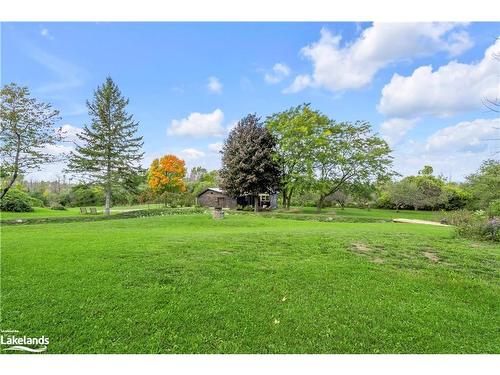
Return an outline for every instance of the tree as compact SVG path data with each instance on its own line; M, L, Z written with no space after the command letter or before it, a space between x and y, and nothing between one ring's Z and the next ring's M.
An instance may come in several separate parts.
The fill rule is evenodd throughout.
M290 208L291 201L293 193L302 185L311 181L313 173L312 162L312 153L315 146L315 131L318 126L324 125L329 123L329 119L318 111L310 110L310 104L303 104L281 112L276 113L266 118L266 126L276 140L277 144L277 153L278 159L282 173L282 187L283 207Z
M220 184L219 178L219 174L217 170L213 170L209 172L204 168L200 167L196 167L191 169L190 177L187 188L189 192L196 196L204 190L208 188L214 187L218 187Z
M478 171L466 177L466 182L465 184L467 188L472 194L475 207L486 210L489 206L490 202L497 199L500 199L500 161L491 159L483 162Z
M353 196L357 202L360 207L364 208L370 208L370 202L374 202L376 194L376 189L374 184L368 183L362 183L360 184L356 184L352 185L351 189L350 189Z
M409 176L405 178L417 184L420 191L421 200L417 202L414 208L417 209L419 208L436 209L445 205L448 197L445 191L445 181L443 177L437 177L432 175L433 171L432 167L427 165L420 171L417 176Z
M391 150L385 141L375 135L371 135L371 127L368 122L362 121L337 123L331 119L327 124L321 123L316 126L315 145L312 155L315 175L314 188L318 193L317 212L321 210L325 197L334 193L348 183L353 184L368 184L391 173L390 168L392 164Z
M465 208L469 202L472 198L472 194L468 191L464 189L461 185L454 183L449 183L444 186L443 192L446 197L446 201L444 204L444 210L457 210Z
M148 173L148 183L155 195L160 195L166 192L183 192L187 190L184 182L184 178L186 174L186 169L184 160L180 159L174 155L166 155L158 159L153 160Z
M389 183L387 189L389 196L390 201L395 207L397 211L403 207L418 207L423 198L421 191L415 182L407 179L404 179L398 182Z
M199 181L202 177L208 173L208 172L206 168L199 166L197 166L192 168L189 174L188 181L191 182Z
M0 89L0 155L2 160L0 168L2 180L6 179L5 183L2 183L3 187L0 198L3 198L16 181L20 174L39 169L41 165L58 160L56 156L50 153L47 149L62 140L62 134L59 129L55 129L55 124L59 119L59 112L52 108L50 104L41 102L31 96L27 87L21 87L12 82Z
M332 194L325 198L340 204L342 210L344 210L346 205L349 201L350 197L346 189L341 189L343 190L338 190Z
M103 186L105 193L105 214L109 216L112 192L116 186L131 190L136 187L136 177L142 170L140 163L143 156L141 149L143 144L141 136L137 136L138 123L133 120L133 116L128 114L125 109L130 101L123 97L117 86L109 76L102 86L98 86L94 93L92 101L86 101L91 121L90 127L85 125L82 132L77 135L82 144L77 144L75 151L71 152L68 170L75 173L79 173L93 182Z
M433 167L429 165L425 165L422 170L421 170L417 173L420 175L428 176L433 174Z
M254 195L255 211L258 211L258 193L273 193L279 190L281 179L281 172L277 161L276 148L276 142L273 136L263 125L255 114L249 114L238 122L225 141L222 151L222 167L220 171L221 180L221 187L230 195L235 198L247 194Z

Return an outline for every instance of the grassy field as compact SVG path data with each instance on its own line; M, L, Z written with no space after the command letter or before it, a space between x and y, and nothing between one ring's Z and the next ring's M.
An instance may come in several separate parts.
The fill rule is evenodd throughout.
M365 217L386 219L397 218L404 218L440 221L442 214L438 212L403 210L397 211L393 210L373 209L369 210L356 208L347 208L343 210L338 208L324 208L319 215L329 216L354 217ZM34 212L25 212L21 213L11 212L0 212L0 219L4 219L8 220L17 219L52 217L61 217L82 216L78 207L72 207L62 211L36 207ZM160 204L143 204L145 205L121 206L112 207L111 213L114 214L129 210L156 208L160 208L164 206ZM316 209L311 207L305 207L303 208L292 208L289 210L276 210L281 214L303 214L317 216ZM98 213L102 214L105 207L97 207Z
M229 214L225 220L215 221L206 214L93 222L2 227L1 235L2 329L16 329L27 335L47 335L50 339L48 353L487 353L500 353L500 295L499 270L500 250L498 245L454 238L452 227L387 223L326 223Z
M374 209L346 208L342 210L341 208L325 208L321 210L320 215L328 215L352 217L365 217L385 219L400 218L437 221L441 219L443 215L441 212L431 211L400 210ZM304 214L318 215L316 208L310 207L306 207L302 208L291 208L289 211L285 210L278 210L279 212L297 214L297 213Z
M70 207L65 210L52 210L49 208L34 207L34 212L0 212L0 219L4 219L8 220L15 219L37 218L52 217L61 217L84 216L80 212L80 207ZM129 210L145 209L163 207L163 205L156 204L152 204L148 205L147 204L143 205L123 206L116 206L111 209L111 214L115 214L121 212ZM103 214L104 210L104 207L97 207L98 214Z

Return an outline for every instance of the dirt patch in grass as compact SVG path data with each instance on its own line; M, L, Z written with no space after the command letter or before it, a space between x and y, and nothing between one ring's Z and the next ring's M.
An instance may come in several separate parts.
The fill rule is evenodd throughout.
M355 251L361 253L369 253L373 251L373 249L367 245L363 243L359 242L356 242L352 244L352 245Z
M435 253L428 251L424 251L423 254L425 257L435 263L440 261L440 259Z
M352 245L351 250L355 253L361 256L368 258L372 262L376 264L380 264L385 263L384 259L380 256L383 256L383 247L378 246L372 247L364 243L360 242L353 242Z

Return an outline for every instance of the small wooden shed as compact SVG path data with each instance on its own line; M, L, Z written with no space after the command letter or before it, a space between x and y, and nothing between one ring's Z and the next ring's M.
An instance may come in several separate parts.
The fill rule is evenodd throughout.
M237 203L236 199L232 198L219 188L208 188L203 191L198 195L196 199L196 203L201 206L208 207L217 207L235 209L237 208Z

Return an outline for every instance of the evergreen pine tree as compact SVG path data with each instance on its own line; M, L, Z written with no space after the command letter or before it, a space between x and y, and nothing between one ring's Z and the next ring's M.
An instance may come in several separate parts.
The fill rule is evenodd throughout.
M128 114L125 109L130 101L123 97L117 86L109 76L103 85L96 88L92 101L86 101L91 121L90 127L85 125L82 132L77 135L82 144L77 144L75 151L70 154L68 170L75 173L80 173L83 177L88 178L90 182L102 185L105 191L105 214L109 215L113 188L119 186L129 189L133 189L137 174L141 172L140 161L144 155L141 149L143 144L142 137L136 135L138 123L133 120L133 116Z

